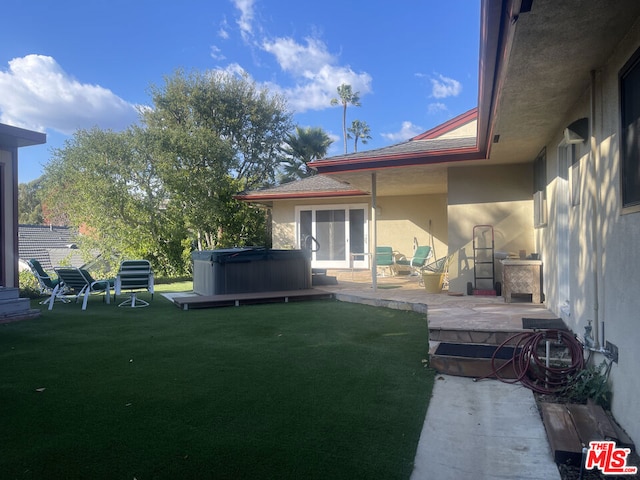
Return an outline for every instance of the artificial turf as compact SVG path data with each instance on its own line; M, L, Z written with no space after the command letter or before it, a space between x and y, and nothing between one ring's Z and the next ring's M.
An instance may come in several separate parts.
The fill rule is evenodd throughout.
M0 324L0 478L67 479L357 479L407 479L410 473L433 382L433 372L423 365L428 352L426 319L420 314L331 301L321 301L182 311L157 294L150 307L134 309L102 304L99 298L91 298L88 309L82 313L78 304L59 304L36 320Z

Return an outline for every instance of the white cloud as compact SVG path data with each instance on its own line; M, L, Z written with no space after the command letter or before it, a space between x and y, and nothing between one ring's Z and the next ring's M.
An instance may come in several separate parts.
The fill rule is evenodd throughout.
M98 127L119 130L136 122L138 118L138 107L125 101L109 90L98 85L83 84L68 75L52 57L39 55L29 55L11 60L7 71L0 71L0 122L40 131L49 128L68 135L80 128Z
M446 105L444 103L438 102L434 102L436 103L430 103L427 108L428 113L430 114L434 114L448 110Z
M240 16L237 21L242 37L246 42L253 33L254 7L254 0L233 0L234 5L240 12Z
M287 98L289 106L298 113L308 110L330 108L330 100L337 96L337 87L343 83L351 85L354 92L359 92L361 97L366 94L371 92L371 76L366 73L356 73L348 66L339 66L335 57L327 49L325 44L317 39L305 38L306 44L301 44L290 38L277 38L272 41L264 41L262 45L263 50L273 55L282 70L292 75L295 82L293 87L283 88L273 84L268 85L270 90L279 92Z
M215 60L223 60L226 58L219 47L212 45L210 48L210 53L211 57Z
M431 78L432 88L432 96L435 98L444 98L452 96L456 96L460 94L462 90L462 84L458 81L454 79L446 77L442 75L438 75L438 78Z
M263 42L263 49L267 52L273 54L282 69L298 76L308 77L314 72L319 70L324 66L334 62L333 56L328 52L324 43L318 40L311 38L306 38L306 46L298 43L293 38L278 38L270 42L270 41Z
M218 36L223 39L225 39L225 40L229 38L228 28L228 24L226 18L222 18L224 19L221 22L220 27L218 31Z
M421 126L415 125L409 121L403 121L400 131L392 133L382 133L381 136L388 140L395 142L400 142L405 141L416 136L420 134L424 131Z
M223 68L214 69L216 71L223 72L230 75L239 76L249 75L247 71L240 65L237 63L232 63Z

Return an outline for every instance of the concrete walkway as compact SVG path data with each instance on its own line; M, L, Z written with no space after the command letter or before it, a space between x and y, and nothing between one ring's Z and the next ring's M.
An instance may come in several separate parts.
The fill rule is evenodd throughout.
M506 384L495 380L474 381L468 378L443 375L437 375L432 398L429 405L416 454L414 470L410 480L509 479L515 480L524 479L549 480L560 479L559 471L553 460L544 428L532 392L521 385Z
M476 382L469 378L438 374L418 445L414 469L411 480L486 479L523 479L560 480L560 475L552 456L545 430L532 392L519 384L508 384L495 380L484 380ZM418 284L418 278L378 278L378 289L373 290L365 275L359 283L351 272L345 272L337 285L320 288L332 291L339 300L427 313L428 328L454 328L474 330L522 329L522 317L552 318L553 314L541 305L526 303L505 304L501 297L450 296L446 293L428 294Z

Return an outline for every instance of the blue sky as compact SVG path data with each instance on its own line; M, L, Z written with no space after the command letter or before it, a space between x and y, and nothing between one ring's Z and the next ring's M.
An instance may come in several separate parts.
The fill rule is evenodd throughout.
M53 148L61 148L76 129L96 127L120 130L137 121L137 108L150 104L149 85L163 85L163 78L179 69L244 71L258 84L284 96L298 126L323 127L334 140L328 155L343 154L341 107L329 105L339 84L347 83L360 93L362 107L348 107L347 122L358 119L370 125L372 138L367 145L358 144L359 151L381 147L403 141L477 106L479 27L480 0L341 1L303 2L296 0L185 0L178 2L163 0L58 0L12 0L3 4L3 26L0 31L0 122L47 133L47 145L20 149L19 182L28 182L40 176Z

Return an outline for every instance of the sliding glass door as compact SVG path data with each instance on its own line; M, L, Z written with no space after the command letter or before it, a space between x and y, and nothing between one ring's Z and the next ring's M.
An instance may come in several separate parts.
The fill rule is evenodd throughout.
M368 249L367 204L357 205L336 205L296 207L296 217L298 248L307 248L312 250L312 266L316 268L369 268Z

